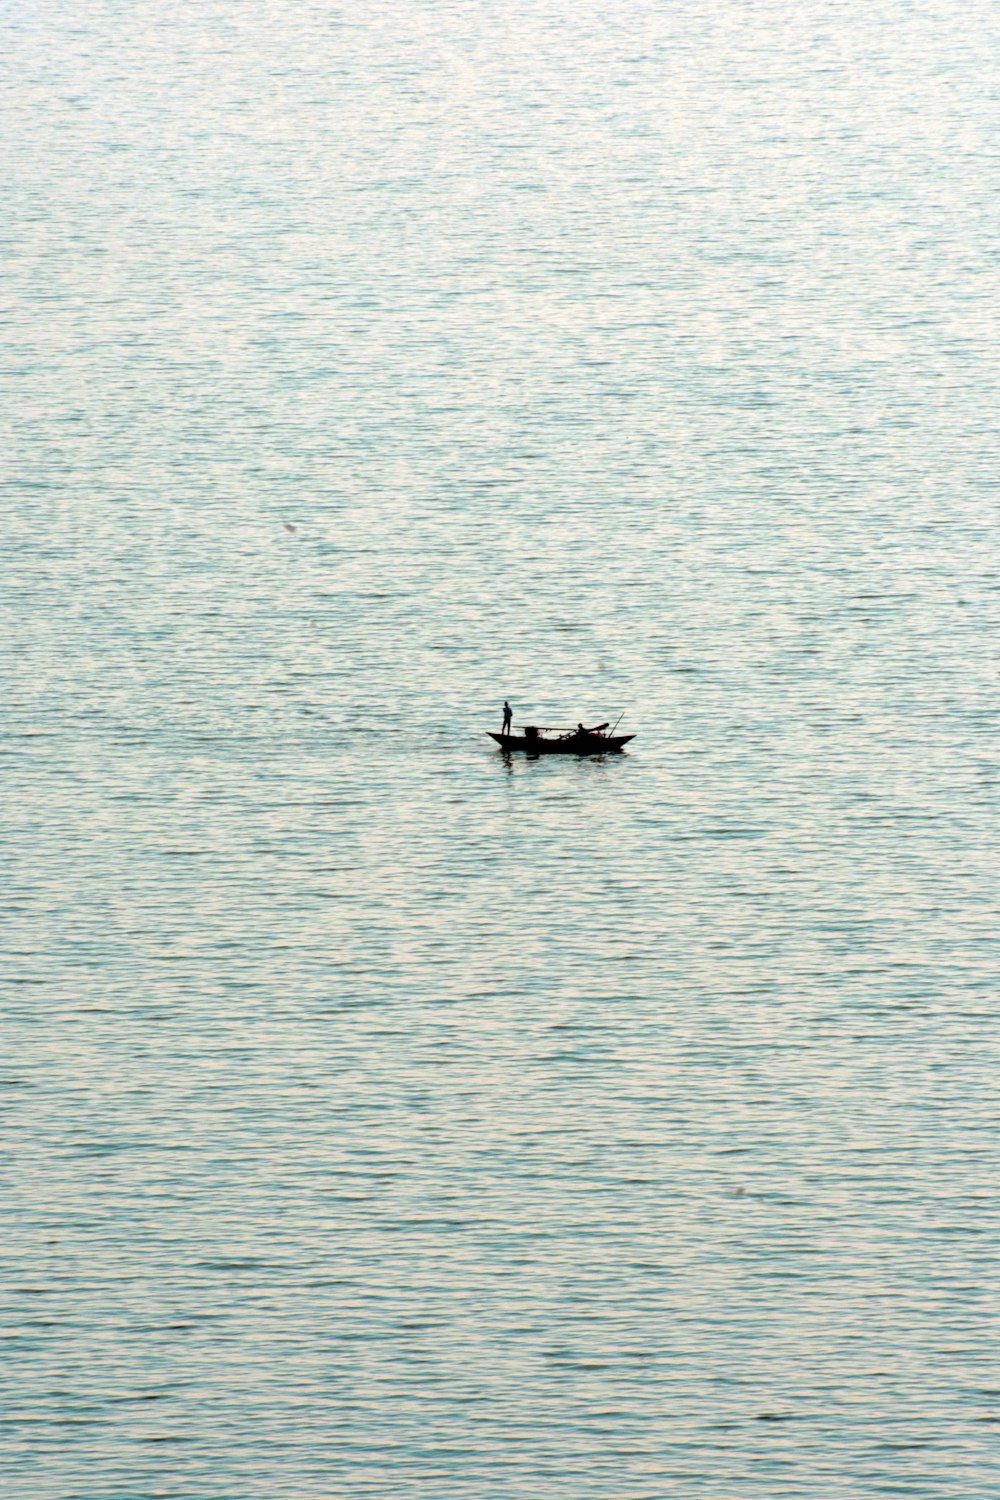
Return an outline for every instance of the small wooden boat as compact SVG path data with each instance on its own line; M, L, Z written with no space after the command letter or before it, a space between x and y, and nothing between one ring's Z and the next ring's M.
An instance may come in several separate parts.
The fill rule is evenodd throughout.
M524 726L521 735L486 731L504 752L522 751L530 755L559 754L594 755L620 751L635 735L607 735L608 723L596 727L570 730L555 729L538 726Z

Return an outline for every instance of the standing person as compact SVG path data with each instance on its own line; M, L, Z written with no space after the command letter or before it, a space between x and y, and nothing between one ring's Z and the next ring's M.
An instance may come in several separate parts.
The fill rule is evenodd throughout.
M503 707L503 724L502 733L506 734L510 733L512 718L512 711L508 701L505 699Z

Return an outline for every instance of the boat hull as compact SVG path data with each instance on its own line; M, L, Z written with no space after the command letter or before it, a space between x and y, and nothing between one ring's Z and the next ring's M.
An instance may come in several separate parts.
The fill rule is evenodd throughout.
M614 736L591 734L582 735L574 734L555 739L546 739L541 736L530 740L524 736L486 731L504 752L524 752L531 756L548 754L596 755L619 752L635 735Z

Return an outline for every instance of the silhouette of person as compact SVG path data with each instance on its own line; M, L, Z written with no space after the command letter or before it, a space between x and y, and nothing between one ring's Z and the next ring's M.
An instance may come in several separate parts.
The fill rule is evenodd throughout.
M506 734L510 732L512 719L512 711L508 701L505 699L503 709L503 724L502 733Z

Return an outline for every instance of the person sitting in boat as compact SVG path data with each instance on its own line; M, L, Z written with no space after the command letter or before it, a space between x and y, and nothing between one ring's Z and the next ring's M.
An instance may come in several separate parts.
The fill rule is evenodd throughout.
M503 707L503 722L502 733L506 734L510 732L512 720L512 711L508 701L505 699Z

